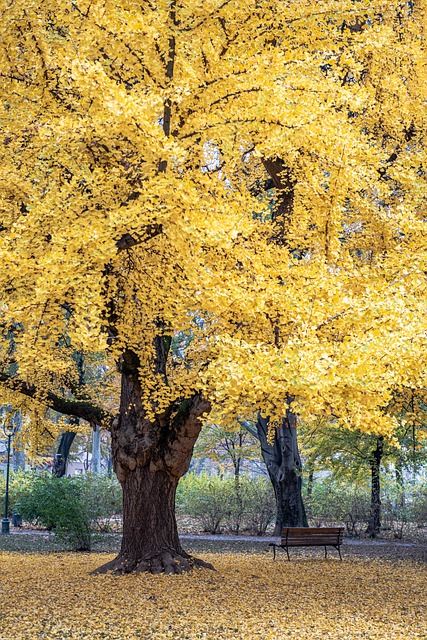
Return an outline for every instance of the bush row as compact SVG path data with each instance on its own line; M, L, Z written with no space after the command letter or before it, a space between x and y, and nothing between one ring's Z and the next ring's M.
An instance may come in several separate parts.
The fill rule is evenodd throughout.
M19 511L26 522L42 526L58 535L74 549L90 550L93 533L111 531L122 511L121 488L115 477L111 478L91 474L60 479L47 475L40 475L33 472L21 472L11 475L10 490L10 505ZM229 532L236 534L243 532L262 536L274 522L275 512L274 494L269 480L263 476L253 477L241 476L237 482L235 477L188 473L179 484L177 495L177 513L180 518L190 517L205 531L211 533ZM316 479L311 487L305 484L305 502L310 525L344 524L349 535L359 536L364 533L368 522L370 509L370 494L368 486L356 486L348 482L340 482L333 478ZM399 538L417 528L427 527L427 484L408 485L404 493L391 482L383 485L382 506L382 526L393 533L394 537ZM4 500L4 477L0 477L0 500Z
M339 481L332 477L318 479L314 482L310 492L305 484L304 499L311 526L324 526L330 524L343 524L348 535L359 536L365 532L368 524L370 513L371 497L369 485L357 485L353 483ZM391 480L388 476L384 475L382 484L381 507L381 514L382 530L391 532L395 538L401 538L407 534L427 527L427 482L407 483L404 490Z
M202 473L197 475L189 472L179 483L177 495L177 514L191 516L199 522L205 532L216 533L225 530L231 533L238 534L243 531L257 535L263 535L275 517L275 502L274 493L270 482L266 477L260 476L252 478L243 475L238 479Z

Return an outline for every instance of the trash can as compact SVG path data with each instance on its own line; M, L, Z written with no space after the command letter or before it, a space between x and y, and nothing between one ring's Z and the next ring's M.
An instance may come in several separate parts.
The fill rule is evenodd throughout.
M21 527L22 525L22 517L20 513L19 512L19 504L16 504L12 511L12 525L15 527Z

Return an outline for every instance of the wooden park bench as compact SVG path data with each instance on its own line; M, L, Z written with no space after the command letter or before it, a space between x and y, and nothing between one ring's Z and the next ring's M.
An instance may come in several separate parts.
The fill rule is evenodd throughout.
M324 546L325 550L325 559L327 556L327 546L331 546L338 550L340 560L342 560L340 549L343 539L344 527L324 528L313 528L289 527L282 530L281 544L271 543L268 545L273 547L274 559L276 558L276 548L281 548L286 551L288 559L290 562L289 547L314 546Z

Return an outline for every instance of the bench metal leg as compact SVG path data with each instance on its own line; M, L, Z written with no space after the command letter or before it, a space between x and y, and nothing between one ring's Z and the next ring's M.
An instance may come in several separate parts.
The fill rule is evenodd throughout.
M271 543L270 544L270 545L273 549L273 560L276 560L276 548L280 548L286 551L288 561L290 561L290 558L289 549L287 545L278 545ZM332 544L329 546L332 546L338 551L340 560L342 561L342 557L340 547L340 545L336 545ZM327 559L327 545L324 545L325 553L325 559ZM305 545L300 545L303 546Z

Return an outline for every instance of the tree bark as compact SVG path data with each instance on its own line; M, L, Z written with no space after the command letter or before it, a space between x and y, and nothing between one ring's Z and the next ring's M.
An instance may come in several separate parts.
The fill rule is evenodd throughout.
M371 454L370 458L371 476L371 500L370 515L366 533L373 538L379 534L381 525L381 505L380 468L383 452L383 437L381 436L377 438L376 448Z
M289 228L294 211L295 188L296 182L290 170L280 158L270 159L264 158L263 161L264 166L271 178L276 189L276 206L273 211L272 218L274 226L273 234L271 240L282 246L287 246Z
M59 478L64 476L66 472L66 467L69 455L70 449L76 435L76 433L69 431L62 433L55 457L53 471L54 475ZM69 422L72 423L73 419L70 418ZM75 419L75 423L78 423L78 419Z
M201 560L192 557L182 549L178 535L175 513L175 497L178 481L188 469L195 443L201 428L200 416L211 408L197 393L190 398L171 405L161 414L150 420L142 406L142 389L138 377L139 361L135 353L126 350L123 359L120 415L112 424L112 450L114 469L123 489L123 533L121 549L117 558L96 570L95 574L110 571L116 573L143 572L160 573L181 573L195 566L213 567Z
M257 430L261 445L262 454L276 497L276 522L273 536L281 535L283 527L307 527L308 523L304 503L302 497L302 466L297 443L296 416L291 411L287 410L287 414L280 427L276 430L273 443L269 443L267 439L269 419L258 416L257 425Z

